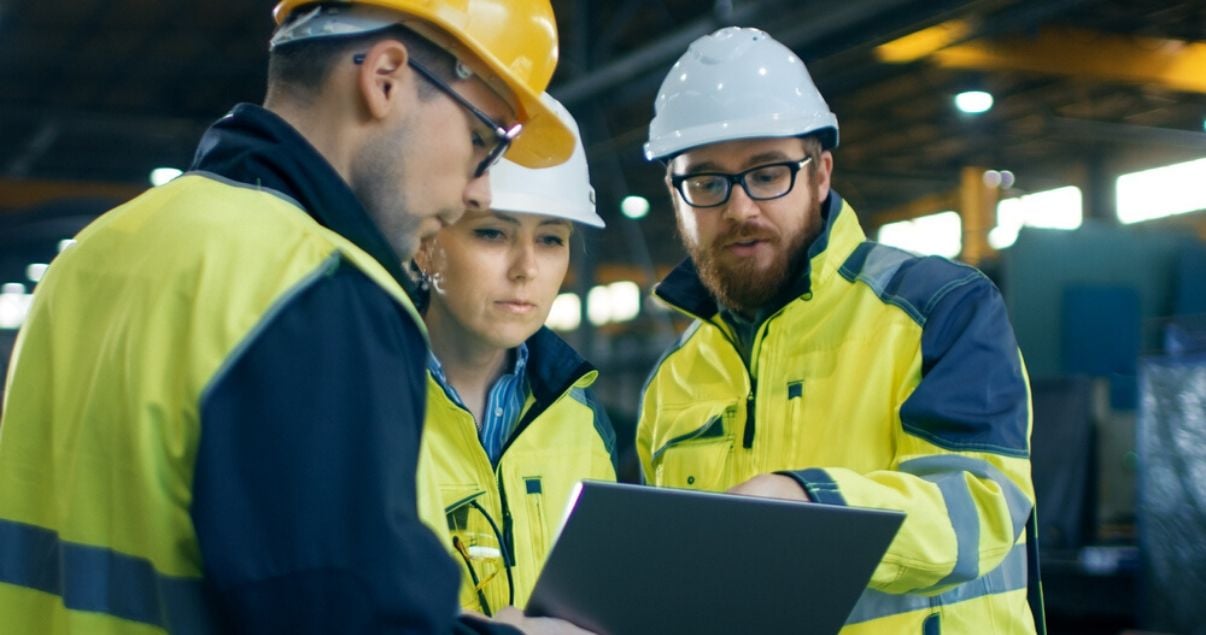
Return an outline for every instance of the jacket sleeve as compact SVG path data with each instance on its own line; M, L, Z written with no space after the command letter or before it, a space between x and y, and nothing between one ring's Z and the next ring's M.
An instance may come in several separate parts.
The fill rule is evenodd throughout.
M921 338L921 382L902 399L893 469L864 473L842 468L814 468L785 473L797 479L815 502L900 510L908 516L872 578L870 588L885 592L935 594L999 568L1008 559L1013 566L1024 556L1024 545L1017 545L1032 509L1034 497L1029 465L1030 397L1024 366L998 290L980 274L942 288L930 301Z
M414 321L366 276L344 264L331 273L316 278L275 307L211 383L201 402L201 435L196 459L191 513L197 533L207 591L226 632L328 633L333 632L489 632L493 625L457 617L458 573L442 547L416 516L415 472L423 416L426 342Z

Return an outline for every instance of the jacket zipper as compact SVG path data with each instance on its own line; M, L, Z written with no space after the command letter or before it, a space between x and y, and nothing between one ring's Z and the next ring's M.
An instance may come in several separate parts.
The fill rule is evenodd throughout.
M746 421L743 438L743 448L752 449L756 431L756 425L755 418L756 410L757 380L752 371L752 365L757 361L754 357L760 353L761 343L765 338L769 330L768 323L784 309L781 309L764 320L755 334L755 338L750 351L750 364L746 366L747 377L749 378L750 388L747 398L746 411Z
M515 567L514 546L513 523L512 515L507 500L506 489L504 485L503 478L499 469L497 477L503 517L503 539L505 543L505 550L504 555L506 567Z
M742 448L747 449L752 449L756 430L755 419L756 387L757 382L750 367L743 358L742 364L750 383L750 390L747 395L746 408L746 418L744 430ZM733 347L740 357L738 341L721 327L721 332ZM763 333L765 323L759 328L758 333ZM751 357L755 354L752 347Z
M504 444L500 452L498 463L494 465L500 497L503 519L503 538L505 542L505 562L510 567L515 567L513 523L513 519L507 499L506 489L500 467L504 457L514 441L527 429L528 425L542 414L555 402L566 395L585 374L585 372L574 372L575 379L558 392L556 399L543 403L538 400L521 417L508 439Z
M563 389L557 393L559 397L547 403L536 402L521 418L511 436L504 445L500 452L498 464L490 464L496 476L501 506L503 526L502 530L504 546L504 562L509 567L515 567L513 519L507 499L507 494L502 473L498 468L512 443L528 425L547 409L551 403L564 396L587 373L580 369L576 369L573 381L567 383ZM461 409L468 413L462 404ZM485 460L490 463L489 456Z
M743 435L743 449L752 449L756 430L755 421L756 381L750 367L743 358L743 365L750 380L750 391L747 396L746 416L746 423ZM669 298L662 295L655 289L655 295L665 301L672 308L687 316L700 322L718 328L733 346L740 358L739 345L735 338L729 334L725 328L720 328L709 319L704 319L698 315L680 306ZM795 300L793 299L764 319L756 334L756 345L751 348L751 359L754 355L755 350L761 347L757 345L766 335L767 325L787 308ZM810 289L797 298L807 302L811 300L813 296L810 284Z
M750 391L747 396L746 409L746 419L743 438L743 448L748 449L752 448L755 435L755 415L756 393L756 381L751 375L750 380Z
M484 449L479 442L476 447L480 452L482 457L495 475L498 486L500 505L503 517L502 542L502 548L505 565L509 567L515 566L514 551L513 547L514 543L512 527L512 519L507 501L506 493L501 472L490 460ZM475 426L473 415L462 405L456 404L468 417L470 424ZM499 464L502 459L500 454ZM476 434L472 435L476 439Z

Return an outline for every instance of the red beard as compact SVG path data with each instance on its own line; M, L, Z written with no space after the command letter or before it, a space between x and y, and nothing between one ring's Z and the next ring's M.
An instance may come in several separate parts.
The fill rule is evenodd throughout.
M721 305L744 315L751 316L782 292L801 271L807 257L807 247L821 230L820 204L814 194L803 230L786 240L774 226L751 222L733 226L730 231L716 237L708 247L689 244L684 237L683 243L695 264L701 281ZM754 258L737 258L726 252L726 245L754 239L765 241L774 251L773 259L768 265L760 267ZM679 222L680 239L685 235Z

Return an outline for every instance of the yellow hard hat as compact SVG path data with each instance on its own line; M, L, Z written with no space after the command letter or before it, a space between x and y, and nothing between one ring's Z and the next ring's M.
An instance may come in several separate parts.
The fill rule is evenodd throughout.
M506 159L527 167L546 167L559 164L568 159L575 145L574 135L540 97L550 81L558 60L558 35L550 0L344 0L340 2L323 2L325 6L362 5L386 9L404 15L397 21L413 28L419 26L405 19L411 17L438 28L442 33L420 27L415 30L444 48L471 67L480 61L488 72L478 74L505 98L512 99L518 111L517 120L525 126L506 153ZM281 0L274 9L274 17L279 26L299 7L315 4L314 0Z

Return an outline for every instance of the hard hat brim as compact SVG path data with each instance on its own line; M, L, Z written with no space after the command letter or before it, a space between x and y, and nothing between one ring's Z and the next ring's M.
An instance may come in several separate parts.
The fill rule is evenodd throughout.
M597 213L596 209L590 205L573 205L563 201L557 208L557 212L547 211L539 211L550 207L549 198L529 193L505 192L494 194L490 207L493 211L544 216L563 219L589 226L600 228L605 228L605 222Z
M525 167L537 168L554 166L567 161L574 148L575 142L573 134L551 109L542 102L539 94L522 82L514 80L514 75L491 53L473 41L466 41L455 37L456 26L442 19L437 15L424 17L424 21L431 23L452 38L456 46L473 55L476 60L461 60L471 64L475 61L483 63L492 77L481 77L505 98L510 94L518 108L517 118L523 125L523 129L506 152L505 158Z
M710 124L674 131L670 134L659 134L656 141L649 141L644 146L644 153L647 160L662 160L682 153L696 147L737 140L760 138L782 138L814 135L820 137L823 149L834 149L838 144L838 131L836 118L830 113L824 117L802 117L784 120L768 120L764 118L749 119L742 122L725 122L721 124Z

